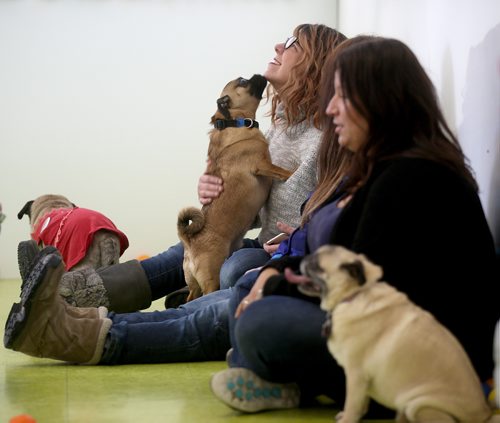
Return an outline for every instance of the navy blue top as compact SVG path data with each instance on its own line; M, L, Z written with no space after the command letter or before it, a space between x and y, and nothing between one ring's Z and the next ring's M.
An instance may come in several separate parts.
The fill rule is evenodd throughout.
M314 251L321 246L329 243L332 230L342 210L338 208L338 202L343 198L343 194L341 190L342 183L340 186L324 204L312 214L311 219L302 227L296 228L289 238L281 242L278 248L271 258L276 259L286 256L303 256Z

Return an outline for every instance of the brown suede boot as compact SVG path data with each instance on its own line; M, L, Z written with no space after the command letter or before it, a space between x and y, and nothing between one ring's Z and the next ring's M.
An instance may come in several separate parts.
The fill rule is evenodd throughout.
M84 364L97 364L101 358L104 347L104 343L112 323L107 317L107 311L105 307L87 309L83 308L76 309L66 304L59 294L58 290L61 277L64 272L64 265L58 252L43 255L39 258L25 281L21 294L21 302L13 304L5 326L4 344L6 348L12 349L32 356L48 358Z

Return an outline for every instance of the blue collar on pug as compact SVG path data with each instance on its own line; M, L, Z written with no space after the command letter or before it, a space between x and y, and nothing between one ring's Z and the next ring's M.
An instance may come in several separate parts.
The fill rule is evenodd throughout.
M238 128L242 127L251 128L259 128L259 123L253 119L247 118L237 118L232 120L226 119L219 119L215 120L214 125L214 129L222 130L228 127L234 127Z

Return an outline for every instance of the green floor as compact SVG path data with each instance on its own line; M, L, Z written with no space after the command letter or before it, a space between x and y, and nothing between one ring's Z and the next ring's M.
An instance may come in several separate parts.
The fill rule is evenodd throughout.
M211 393L207 382L212 374L226 367L225 362L187 363L157 365L91 366L69 365L55 361L33 358L5 349L2 344L0 351L0 423L7 423L11 417L22 414L28 414L34 417L38 423L70 423L183 422L288 422L333 422L335 411L330 404L315 408L267 412L254 415L243 415L221 404ZM13 302L18 302L20 280L0 280L0 322L2 326ZM163 302L157 301L152 308L160 309Z

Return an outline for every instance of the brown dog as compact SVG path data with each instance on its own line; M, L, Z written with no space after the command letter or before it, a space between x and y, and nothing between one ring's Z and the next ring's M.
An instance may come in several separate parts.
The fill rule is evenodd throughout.
M215 127L210 133L210 141L208 151L209 164L206 173L218 176L224 181L224 190L219 197L200 210L193 207L181 210L178 217L178 234L184 245L184 260L183 265L186 281L190 291L188 301L219 288L219 272L224 261L230 254L241 246L243 238L254 222L259 211L267 199L273 178L285 180L291 175L289 171L276 166L271 163L267 142L254 119L267 82L262 75L254 75L250 80L238 78L228 83L217 101L218 109L211 121Z
M311 278L310 282L299 285L299 290L308 295L321 297L321 308L329 313L332 325L328 340L328 348L338 363L344 368L347 382L347 394L343 412L336 417L341 423L358 422L366 411L370 396L381 404L398 411L398 421L423 422L487 422L492 413L486 402L479 380L467 355L456 338L429 313L412 303L406 295L385 283L377 282L382 275L382 269L369 261L364 255L356 254L340 246L323 246L314 254L306 257L301 264L301 273ZM490 421L497 421L494 416Z
M18 214L18 218L22 219L25 214L29 216L32 234L32 238L41 246L52 245L60 251L66 265L66 270L74 270L86 267L98 268L118 263L120 257L128 246L128 240L125 234L117 229L113 222L100 213L92 210L77 207L65 197L61 195L43 195L32 201L28 201Z

